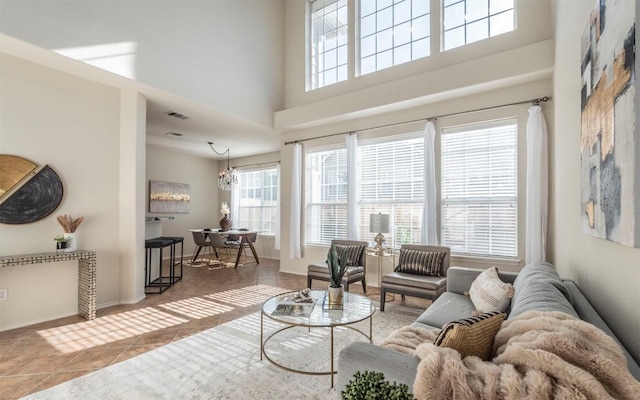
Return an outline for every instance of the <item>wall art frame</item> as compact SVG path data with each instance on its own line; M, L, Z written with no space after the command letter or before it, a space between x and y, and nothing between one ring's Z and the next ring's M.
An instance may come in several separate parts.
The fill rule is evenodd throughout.
M189 213L191 196L190 195L190 184L149 180L149 213Z

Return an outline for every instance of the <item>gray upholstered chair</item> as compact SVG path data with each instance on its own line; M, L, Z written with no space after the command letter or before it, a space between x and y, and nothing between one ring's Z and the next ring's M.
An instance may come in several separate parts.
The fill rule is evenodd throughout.
M355 261L350 264L343 278L342 284L347 292L349 289L349 284L360 281L362 284L363 290L366 294L366 249L369 244L365 241L341 240L333 240L332 244L351 247L352 246L358 247L357 251L358 251L357 257L354 256ZM328 265L325 260L325 262L309 265L307 273L307 287L311 288L312 280L330 281Z
M227 255L227 259L231 259L231 255L228 249L236 249L240 246L238 242L231 242L226 240L221 234L216 232L217 233L210 233L209 236L212 246L216 253L216 257L219 258L218 249L225 250Z
M446 279L447 271L450 265L450 248L441 246L419 245L403 245L400 250L400 254L397 265L392 273L384 274L381 279L381 293L380 310L384 312L386 292L399 294L403 296L413 296L435 300L438 296L446 291Z

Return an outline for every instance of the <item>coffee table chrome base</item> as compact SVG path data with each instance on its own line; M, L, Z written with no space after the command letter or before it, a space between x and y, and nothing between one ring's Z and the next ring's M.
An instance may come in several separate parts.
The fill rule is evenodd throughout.
M289 325L275 331L265 338L264 337L264 312L261 312L260 331L261 350L260 351L260 361L264 357L272 364L286 371L296 373L308 375L331 375L331 389L334 385L334 376L337 372L334 366L334 326L328 327L330 330L330 371L310 371L297 369L286 366L273 360L267 353L265 348L268 341L281 332L298 327L305 327L305 325ZM348 328L359 333L368 339L371 344L372 342L372 315L368 317L369 321L369 331L368 335L364 332L352 326L344 325L339 325L342 327Z

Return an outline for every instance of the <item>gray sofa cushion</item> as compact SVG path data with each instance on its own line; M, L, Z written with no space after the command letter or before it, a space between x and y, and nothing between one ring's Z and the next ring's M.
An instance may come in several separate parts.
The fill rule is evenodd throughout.
M475 308L469 297L460 294L449 292L445 292L415 320L418 323L434 327L440 329L445 325L451 321L466 318L472 316Z
M511 302L511 310L509 314L509 318L519 315L526 311L532 310L543 311L561 311L569 314L578 317L573 305L571 294L559 277L553 266L546 262L538 262L527 265L523 268L518 275L513 285L516 290Z

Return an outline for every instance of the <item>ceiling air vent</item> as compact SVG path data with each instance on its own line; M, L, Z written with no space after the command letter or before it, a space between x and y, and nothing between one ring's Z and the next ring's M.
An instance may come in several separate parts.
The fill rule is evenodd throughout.
M173 111L169 111L164 113L166 115L184 120L189 119L190 117Z
M178 132L172 131L164 134L165 136L169 136L178 137L184 136L184 134Z

